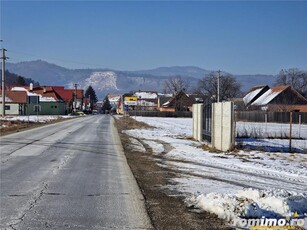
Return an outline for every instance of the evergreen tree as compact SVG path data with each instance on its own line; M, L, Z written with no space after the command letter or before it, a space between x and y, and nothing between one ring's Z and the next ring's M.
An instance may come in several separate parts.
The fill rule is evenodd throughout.
M93 110L94 106L94 105L98 100L97 96L96 95L95 91L91 85L86 89L85 96L86 98L90 98L91 110Z
M104 111L113 109L112 108L112 107L108 98L108 96L106 96L103 102L104 102L103 105L102 110Z
M23 76L18 76L17 79L17 86L25 86L26 84L25 78L21 77Z

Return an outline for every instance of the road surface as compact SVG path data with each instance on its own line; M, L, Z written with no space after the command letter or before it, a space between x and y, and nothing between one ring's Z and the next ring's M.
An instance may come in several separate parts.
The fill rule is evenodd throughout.
M114 127L112 117L105 115L83 117L54 124L2 137L0 149L1 159L1 185L0 189L1 197L0 202L1 229L145 229L152 229L151 225L145 209L143 197L127 164L117 132Z

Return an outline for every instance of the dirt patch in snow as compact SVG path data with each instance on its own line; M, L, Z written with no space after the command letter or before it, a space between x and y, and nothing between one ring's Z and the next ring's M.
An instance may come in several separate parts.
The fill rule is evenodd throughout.
M184 196L176 191L171 191L165 187L170 184L172 178L178 177L176 170L172 170L168 168L159 166L157 159L158 156L154 155L151 150L145 144L146 152L138 152L134 151L129 148L130 142L129 136L121 131L136 128L150 128L146 124L137 122L129 117L124 118L116 119L117 128L118 128L128 163L144 196L148 213L155 229L206 229L210 230L217 229L232 229L229 227L225 226L224 222L215 215L205 212L196 212L195 209L187 207L184 201Z

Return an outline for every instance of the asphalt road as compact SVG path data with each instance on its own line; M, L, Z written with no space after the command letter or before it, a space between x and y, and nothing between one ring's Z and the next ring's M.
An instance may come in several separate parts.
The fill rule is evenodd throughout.
M152 229L151 225L146 212L143 198L124 156L117 131L113 124L113 118L107 115L97 115L84 117L54 124L2 137L0 149L1 159L1 184L0 191L1 195L0 202L1 229Z

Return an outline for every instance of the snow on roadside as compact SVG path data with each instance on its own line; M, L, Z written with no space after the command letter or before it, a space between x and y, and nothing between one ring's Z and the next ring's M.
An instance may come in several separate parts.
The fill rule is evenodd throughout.
M130 143L127 146L128 149L132 149L132 150L144 153L146 152L146 150L142 143L136 139L134 138L129 138Z
M35 116L37 115L32 115L30 116L11 116L1 117L0 120L13 121L35 122L44 123L52 120L56 120L62 118L60 119L65 119L72 118L71 116L67 116L59 115L61 116L55 115L43 115Z
M267 218L271 218L292 217L295 212L298 211L303 214L307 212L307 197L301 194L298 194L294 192L290 192L283 190L270 190L262 191L249 188L237 191L235 194L222 194L216 193L202 194L198 196L190 198L190 203L209 212L217 214L218 217L226 220L233 224L238 217L245 218L261 218L264 216ZM304 215L300 216L304 218Z
M170 189L179 191L186 195L188 204L216 214L230 223L234 224L237 217L251 217L256 218L262 215L269 217L274 216L292 216L296 210L300 215L307 217L307 185L307 154L291 153L249 151L249 152L242 151L230 153L211 153L200 148L200 143L188 139L192 134L192 119L186 118L161 118L137 117L135 118L157 128L145 129L137 129L124 131L129 135L135 138L141 139L143 143L154 149L155 144L168 143L173 149L162 156L168 160L163 159L163 163L158 163L165 167L175 168L180 171L181 177L173 179L176 183L169 186ZM307 140L301 140L292 143L297 147L304 148L307 144ZM275 141L282 144L288 140ZM269 140L265 139L270 143L274 143L274 140Z
M148 140L144 140L142 141L146 144L152 149L153 153L158 154L163 153L165 150L163 144L153 141Z

